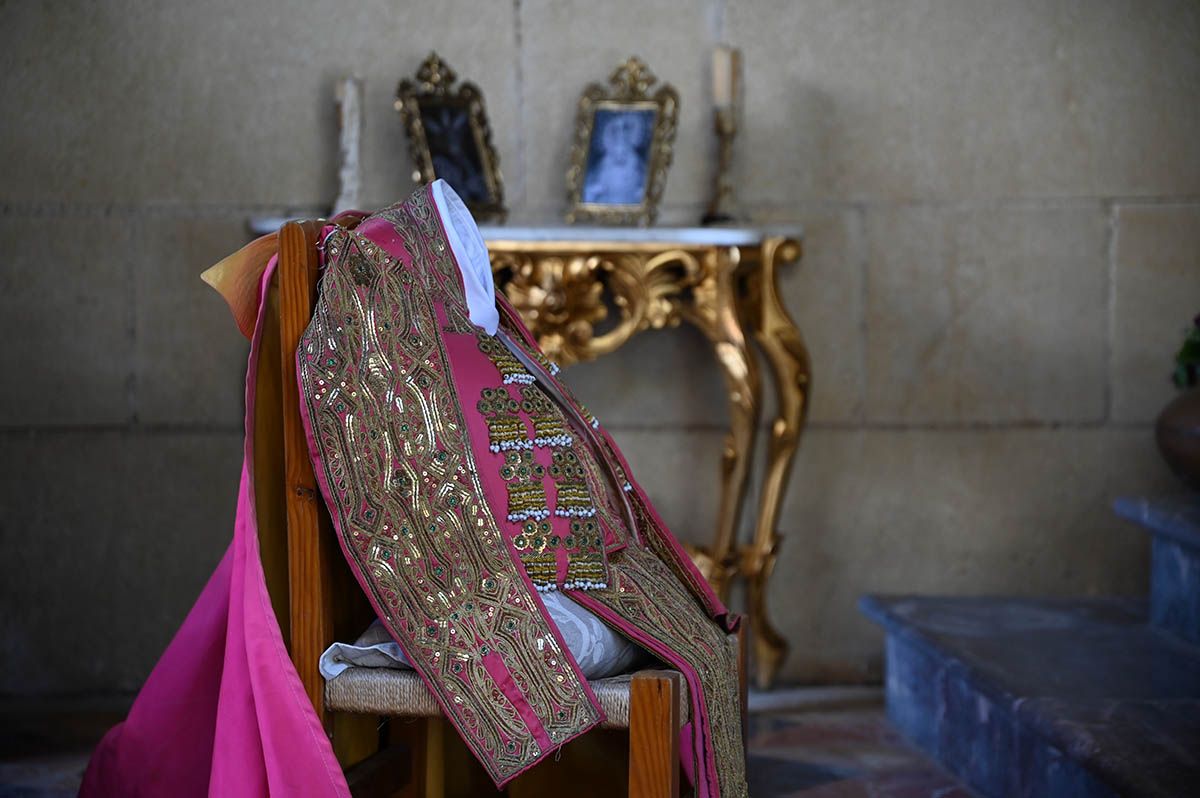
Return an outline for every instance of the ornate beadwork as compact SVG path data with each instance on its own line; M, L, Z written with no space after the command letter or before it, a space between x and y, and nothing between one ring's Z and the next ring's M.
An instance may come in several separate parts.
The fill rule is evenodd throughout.
M489 433L489 449L493 452L506 452L512 450L532 448L533 442L529 440L524 423L518 414L519 404L504 387L483 390L477 408L485 420Z
M577 518L570 521L570 534L567 539L568 545L576 546L581 553L569 560L563 589L593 590L607 588L607 559L602 555L604 540L597 522L594 518Z
M544 447L554 447L569 446L575 441L569 432L567 421L562 412L536 384L523 387L521 393L522 399L520 408L529 417L534 427L533 445Z
M554 551L560 543L559 537L554 534L552 525L547 520L527 521L522 525L521 532L513 541L528 575L539 592L555 589L557 580L557 558Z
M524 521L528 519L545 519L550 516L543 481L545 474L545 468L535 460L531 451L527 449L509 450L505 455L505 462L501 469L500 474L507 484L508 500L508 512L507 517L509 521Z
M482 352L489 357L500 372L504 384L518 384L527 385L535 382L535 377L527 371L523 364L510 352L499 339L481 331L478 335L479 347Z
M557 493L555 515L572 518L593 517L596 512L586 480L586 474L577 454L573 448L557 449L553 452L550 474L555 483Z

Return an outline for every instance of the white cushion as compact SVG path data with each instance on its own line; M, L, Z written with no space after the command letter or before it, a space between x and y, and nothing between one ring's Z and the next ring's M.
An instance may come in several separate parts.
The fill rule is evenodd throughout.
M636 666L650 662L653 658L641 648L607 626L596 616L557 590L539 594L546 608L585 677L589 679L598 679L628 672ZM378 619L352 644L335 642L320 657L320 670L325 679L332 679L349 667L412 669L400 647L391 637Z

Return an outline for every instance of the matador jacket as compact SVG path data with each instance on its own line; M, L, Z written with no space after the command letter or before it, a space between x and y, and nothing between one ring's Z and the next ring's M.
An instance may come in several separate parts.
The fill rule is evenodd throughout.
M343 552L374 609L443 708L444 713L499 786L602 721L602 711L540 599L545 590L559 590L684 675L693 709L680 752L701 796L745 796L746 789L735 657L726 640L737 619L723 607L654 510L613 440L560 380L514 312L497 293L498 325L472 323L478 286L463 282L463 240L482 246L473 222L447 225L445 198L426 186L406 201L367 217L353 229L331 226L323 240L324 263L317 306L297 353L301 409L313 464ZM247 457L233 547L136 701L128 720L108 735L90 764L82 795L346 795L345 783L287 656L266 596L257 549L251 492L253 391L264 292L261 287L247 383ZM201 780L208 790L197 789L174 771L159 766L138 770L149 756L163 757ZM177 702L182 678L194 685L185 703L200 722L189 727ZM189 660L219 639L223 656ZM247 283L242 270L227 274L210 279ZM231 300L243 329L252 322Z

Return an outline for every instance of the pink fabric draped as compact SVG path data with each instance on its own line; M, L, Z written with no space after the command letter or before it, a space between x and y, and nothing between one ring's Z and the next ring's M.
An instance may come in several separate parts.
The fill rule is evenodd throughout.
M148 678L125 721L108 732L92 756L80 793L81 798L128 798L214 796L225 798L261 798L265 796L326 796L349 798L350 792L328 740L289 657L269 601L259 550L252 484L254 395L266 292L275 264L273 258L260 280L257 319L247 368L245 446L233 541L185 621Z

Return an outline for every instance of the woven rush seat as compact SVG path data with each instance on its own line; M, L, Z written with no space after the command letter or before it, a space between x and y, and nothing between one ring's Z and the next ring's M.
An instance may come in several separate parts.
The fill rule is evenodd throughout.
M350 667L325 684L325 705L328 710L405 717L436 717L441 715L440 706L415 670L384 668ZM600 728L619 729L629 728L630 706L630 684L635 674L624 674L607 678L592 680L589 684L606 716ZM690 720L690 705L686 681L680 677L679 704L680 725L685 724ZM638 673L658 675L678 672L650 670Z

